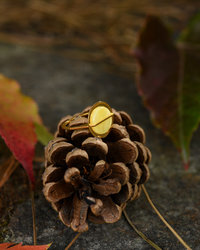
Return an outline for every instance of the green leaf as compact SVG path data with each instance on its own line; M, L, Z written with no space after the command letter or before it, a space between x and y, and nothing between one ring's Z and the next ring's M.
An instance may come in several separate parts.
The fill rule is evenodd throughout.
M47 129L44 125L36 123L34 123L35 127L35 131L39 142L40 141L45 147L47 145L49 141L53 139L53 136Z
M161 20L157 17L153 16L149 16L139 38L138 46L134 53L136 58L137 58L141 69L137 85L139 92L143 99L146 106L150 111L153 120L156 125L162 129L164 133L170 137L180 152L186 168L188 167L189 159L189 147L192 136L200 121L200 72L199 68L200 62L200 46L199 48L200 41L199 36L195 36L197 28L193 28L191 32L187 31L182 37L181 41L187 41L186 38L190 38L190 42L195 40L195 46L186 43L178 47L173 42L170 33ZM193 39L188 34L192 34L197 38ZM198 27L200 24L200 19L198 19L198 25L195 23Z
M196 15L192 17L188 24L183 30L179 36L178 39L178 41L182 42L186 43L185 42L189 43L194 46L195 44L199 45L200 43L200 13L197 13Z

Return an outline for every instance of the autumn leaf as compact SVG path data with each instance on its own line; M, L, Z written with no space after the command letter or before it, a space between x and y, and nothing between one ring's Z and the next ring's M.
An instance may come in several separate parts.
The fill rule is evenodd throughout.
M36 129L39 138L44 137L46 132L47 137L51 138L46 129L42 124L41 118L38 113L38 109L36 103L31 98L20 93L20 87L17 82L2 75L0 75L0 135L4 140L6 144L11 151L15 157L22 165L26 171L32 184L34 183L33 166L33 160L35 147L37 140ZM38 131L34 124L38 124L38 126L43 128ZM43 135L40 135L42 131Z
M47 145L49 141L53 139L53 135L49 132L48 131L42 124L34 123L35 128L35 132L37 136L38 141L40 141L43 145Z
M23 247L22 243L17 244L11 243L4 243L0 244L0 250L12 249L13 250L45 250L49 248L51 244L43 245L38 245L34 246L24 245Z
M200 121L200 73L199 69L200 61L200 46L193 47L191 42L188 47L187 43L186 43L180 47L175 45L168 30L160 19L154 16L149 16L141 33L140 33L138 45L134 52L134 54L138 61L140 66L140 71L138 77L137 85L139 93L142 97L146 106L150 111L153 120L156 126L160 127L166 135L170 136L175 145L180 152L186 168L189 166L189 147L193 132L197 129ZM182 41L187 42L188 35L182 35ZM199 46L200 39L197 42Z

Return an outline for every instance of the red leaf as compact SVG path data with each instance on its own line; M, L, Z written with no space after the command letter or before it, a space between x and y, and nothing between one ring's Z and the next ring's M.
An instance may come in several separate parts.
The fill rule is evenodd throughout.
M139 92L143 99L145 104L150 111L155 124L162 129L164 133L170 136L175 145L180 151L186 168L188 168L189 146L192 135L194 131L198 126L200 119L200 70L199 72L200 55L199 50L195 50L190 46L193 49L185 50L181 49L174 44L168 30L159 18L154 16L149 16L139 38L138 46L134 53L140 64L140 69L139 80L137 84Z
M20 88L19 84L15 81L7 78L0 74L0 134L9 148L11 150L15 157L22 165L26 171L32 184L34 183L34 180L32 164L34 153L35 145L37 141L35 130L34 123L41 123L41 119L38 114L38 109L36 103L30 98L20 93Z
M17 244L11 243L3 243L1 244L0 245L0 250L12 249L13 250L45 250L49 248L51 244L44 245L32 246L26 245L22 246L22 243Z
M0 244L0 250L2 250L6 249L11 245L13 244L11 243L4 243Z

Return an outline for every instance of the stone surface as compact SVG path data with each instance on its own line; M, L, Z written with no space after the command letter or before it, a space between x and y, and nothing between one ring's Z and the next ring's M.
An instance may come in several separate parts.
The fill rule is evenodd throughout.
M170 140L152 125L147 111L143 106L134 86L134 80L123 78L115 74L107 72L105 68L98 64L73 60L24 47L0 44L0 71L7 76L15 79L20 82L24 93L33 97L37 101L43 121L53 133L60 118L68 114L73 114L94 103L99 100L105 101L112 107L118 110L124 110L131 114L133 121L144 128L147 138L147 144L152 152L153 158L150 165L151 177L146 187L157 207L168 221L193 249L200 249L200 168L199 164L200 158L200 150L199 146L200 136L200 129L196 132L192 142L191 157L191 168L185 173L178 154ZM138 236L123 218L115 224L97 225L90 224L90 230L80 236L71 249L86 249L90 250L101 249L151 249L151 247ZM39 244L53 243L50 249L64 249L76 234L64 226L58 219L57 214L43 197L40 179L43 171L43 165L36 165L38 184L36 198L37 239ZM127 212L134 223L143 233L163 249L184 249L181 245L163 224L155 214L146 200L143 193L140 198L127 206ZM4 232L4 241L22 242L26 244L32 244L32 232L31 201L26 199L14 204L11 213L8 207L4 212L3 217L7 216L9 220L1 230ZM16 189L16 195L21 194ZM12 177L9 182L12 186Z

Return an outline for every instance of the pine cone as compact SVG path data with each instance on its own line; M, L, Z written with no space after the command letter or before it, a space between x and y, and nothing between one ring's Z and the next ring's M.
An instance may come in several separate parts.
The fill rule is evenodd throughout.
M113 108L113 124L108 135L102 139L93 136L88 128L79 129L74 131L63 129L62 124L71 118L71 116L66 116L59 122L56 134L54 140L50 141L45 150L45 171L43 175L44 194L47 200L51 203L53 208L59 213L59 217L66 226L70 227L75 231L82 232L88 230L88 226L87 219L95 223L114 223L120 219L122 211L128 202L139 197L141 192L141 185L147 181L150 175L148 165L151 158L151 154L148 148L144 145L145 141L145 135L143 129L137 125L133 123L129 115L123 111L116 112ZM70 121L70 126L78 126L88 123L87 115L82 117L77 115L74 120ZM80 115L90 110L89 106Z

